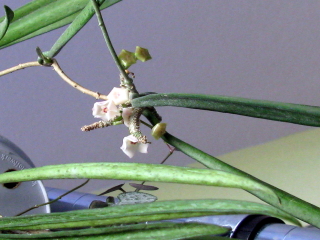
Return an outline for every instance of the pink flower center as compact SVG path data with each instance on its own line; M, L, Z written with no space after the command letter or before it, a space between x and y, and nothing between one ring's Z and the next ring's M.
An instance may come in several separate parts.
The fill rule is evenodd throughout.
M121 96L120 93L115 92L114 95L115 100L116 99L120 97Z
M108 111L108 108L104 107L103 109L102 107L102 111L105 113L109 112Z
M135 142L129 141L131 142L129 143L134 145L138 143L139 142Z

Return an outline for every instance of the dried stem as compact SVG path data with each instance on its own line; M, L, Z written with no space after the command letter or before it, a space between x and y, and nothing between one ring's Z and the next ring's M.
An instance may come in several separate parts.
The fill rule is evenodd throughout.
M16 71L29 67L41 66L41 64L39 64L36 60L35 62L31 62L23 63L8 69L4 70L0 72L0 76L2 76L13 72Z
M56 60L55 59L51 59L53 60L52 66L59 76L70 85L75 88L84 93L96 98L97 99L101 99L106 100L108 99L106 95L101 94L97 92L94 92L90 90L83 87L76 82L69 78L63 71ZM36 62L31 62L23 63L8 69L4 70L0 72L0 76L1 76L29 67L42 66L39 62L35 61Z
M94 92L90 90L83 87L76 82L69 78L63 71L56 60L54 59L53 58L52 68L57 72L60 77L70 85L75 88L84 93L96 98L97 99L101 99L106 100L108 99L106 95L101 94L97 92Z
M111 125L109 122L101 121L97 121L99 122L96 122L92 124L83 126L81 129L83 131L90 131L95 129L107 127Z
M116 121L114 120L111 120L107 121L100 121L90 124L91 125L86 125L81 128L82 131L86 131L87 132L95 129L102 128L110 126L123 124L123 120Z

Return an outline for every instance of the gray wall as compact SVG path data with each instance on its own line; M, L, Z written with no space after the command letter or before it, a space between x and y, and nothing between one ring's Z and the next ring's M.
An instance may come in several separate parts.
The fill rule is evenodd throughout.
M298 1L294 0L274 1L250 0L246 1L204 0L191 1L165 0L159 1L135 0L125 0L102 12L117 53L123 48L133 52L137 45L150 49L153 59L145 63L140 62L129 69L136 74L135 82L139 91L202 93L223 95L315 105L319 105L320 45L319 37L320 7L319 1ZM51 68L39 67L27 69L1 77L0 113L1 134L17 144L25 151L37 166L77 162L136 162L159 163L169 151L163 142L154 140L147 155L138 154L131 160L123 154L120 148L123 137L128 135L127 129L121 125L86 133L80 131L80 127L96 121L91 114L91 109L95 99L79 92L63 82ZM258 144L307 129L302 126L226 114L165 107L157 108L167 125L169 132L215 156L239 149ZM65 72L76 81L87 88L106 94L114 87L118 85L118 71L108 52L95 17L87 25L65 48L57 57ZM0 70L25 62L36 60L35 47L39 46L44 52L49 49L64 29L60 29L2 50L0 54ZM68 189L76 185L79 181L52 180L44 181L46 185ZM166 163L174 165L184 165L193 161L177 151ZM82 191L88 191L104 187L111 187L116 181L99 181L90 182ZM14 9L29 1L1 0ZM147 127L142 129L149 134Z

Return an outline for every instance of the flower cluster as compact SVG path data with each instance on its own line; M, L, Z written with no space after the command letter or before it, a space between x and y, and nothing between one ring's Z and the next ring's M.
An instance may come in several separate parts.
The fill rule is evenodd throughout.
M124 124L129 128L130 117L133 111L132 107L126 107L124 108L121 106L129 101L129 93L127 89L123 88L115 88L108 94L108 100L100 102L96 102L93 107L92 110L93 115L95 118L99 118L106 122L111 122L122 118ZM132 135L123 138L123 146L122 144L121 149L128 157L132 158L137 151L143 153L147 153L148 143L140 143L138 139Z

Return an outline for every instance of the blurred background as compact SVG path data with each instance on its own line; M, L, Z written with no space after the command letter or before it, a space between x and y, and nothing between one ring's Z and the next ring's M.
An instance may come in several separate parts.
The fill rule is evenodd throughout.
M191 1L165 0L159 1L135 0L124 0L103 11L104 19L114 46L118 53L123 49L134 52L136 46L147 47L154 59L144 63L138 62L129 69L136 74L135 83L139 92L153 91L160 93L198 93L223 95L313 105L319 105L320 45L320 2L291 0L277 1L249 0L243 1L205 0ZM163 142L152 139L149 128L141 127L152 142L147 154L137 154L130 160L120 149L123 137L129 135L126 127L118 126L87 132L80 131L81 127L99 120L93 118L91 108L97 100L70 87L49 67L36 67L23 70L1 77L0 112L0 134L17 144L32 160L36 166L67 163L86 162L128 162L159 163L170 152ZM228 114L159 106L158 111L168 125L167 130L172 134L212 155L217 156L236 150L256 145L311 128L297 125ZM56 58L63 69L71 78L86 88L106 94L119 85L118 70L109 53L95 17L91 20L59 54ZM48 51L65 28L62 28L1 50L0 55L0 70L37 59L35 49L38 45L43 51ZM93 191L97 189L108 188L123 181L93 180L80 191ZM43 182L47 186L69 189L84 180L51 180ZM194 161L176 151L166 164L183 166ZM27 0L2 0L1 3L15 9L27 3Z

